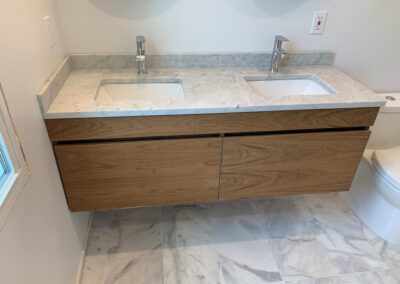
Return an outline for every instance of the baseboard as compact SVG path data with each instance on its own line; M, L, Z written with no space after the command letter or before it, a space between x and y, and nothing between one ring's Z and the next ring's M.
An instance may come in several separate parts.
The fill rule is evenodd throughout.
M89 218L87 227L87 231L85 237L84 245L84 249L82 250L79 262L79 266L78 268L77 275L75 283L78 284L80 283L82 275L85 255L87 245L90 229L92 222L94 213L92 212L91 211Z

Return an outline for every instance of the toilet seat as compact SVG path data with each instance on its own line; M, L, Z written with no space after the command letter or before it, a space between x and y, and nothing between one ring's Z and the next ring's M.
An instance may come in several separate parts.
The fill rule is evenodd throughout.
M398 147L381 150L375 150L372 155L372 163L374 167L380 176L389 183L400 192L400 146Z

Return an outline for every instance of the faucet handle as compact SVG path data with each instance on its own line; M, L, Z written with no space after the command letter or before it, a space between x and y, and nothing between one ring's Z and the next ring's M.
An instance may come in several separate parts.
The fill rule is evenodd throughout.
M280 35L278 35L275 37L274 48L279 49L283 48L282 47L282 43L285 42L289 41L290 40L285 37Z
M137 36L136 39L137 42L143 42L144 44L145 40L145 37L143 36Z
M145 41L146 41L144 36L138 36L136 37L137 49L137 54L140 55L144 55L145 53Z
M276 35L275 40L276 41L280 41L283 42L288 41L290 40L285 37L280 35Z

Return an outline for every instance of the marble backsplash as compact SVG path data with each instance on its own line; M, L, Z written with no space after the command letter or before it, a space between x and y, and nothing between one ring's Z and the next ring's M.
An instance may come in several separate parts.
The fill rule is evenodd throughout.
M218 68L241 67L269 67L272 53L207 53L201 54L197 53L175 54L147 55L147 60L149 68ZM136 59L134 54L70 54L72 69L111 68L136 68ZM307 65L333 65L335 58L335 53L330 51L314 51L310 52L298 52L288 53L288 59L282 61L282 65L292 66Z
M53 101L58 94L70 74L72 70L71 58L69 56L65 56L42 86L37 95L39 103L42 113L45 113L50 106Z
M105 68L109 69L132 68L136 68L136 61L135 54L71 54L64 57L64 58L45 82L38 93L38 98L42 113L46 112L64 84L72 70L79 69L101 69ZM148 64L149 68L218 68L245 67L268 68L271 60L271 53L260 53L209 53L199 54L199 53L147 55ZM296 52L288 53L288 59L282 61L282 65L291 66L318 65L333 65L335 58L335 53L331 51L312 51L308 52Z

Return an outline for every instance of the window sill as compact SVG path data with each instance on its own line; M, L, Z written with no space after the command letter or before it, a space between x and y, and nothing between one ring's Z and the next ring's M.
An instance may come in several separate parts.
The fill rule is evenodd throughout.
M5 226L9 216L18 199L30 176L29 170L22 168L19 172L14 174L14 176L11 181L10 179L11 185L6 191L5 194L5 198L2 202L0 206L0 233Z

